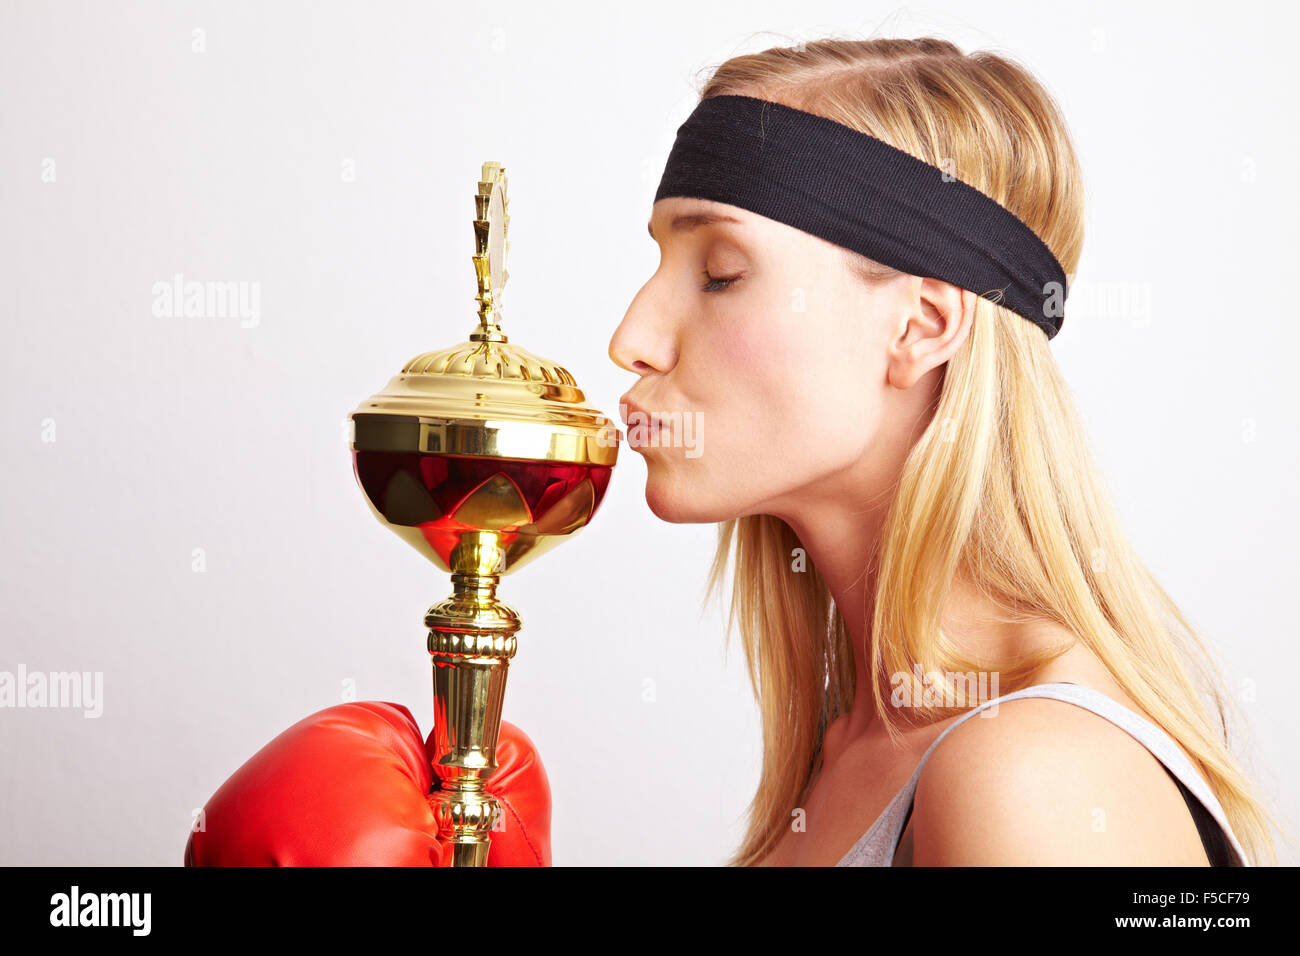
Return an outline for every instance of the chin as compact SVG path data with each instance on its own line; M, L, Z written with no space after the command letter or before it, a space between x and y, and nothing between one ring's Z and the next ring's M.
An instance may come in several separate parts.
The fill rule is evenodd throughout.
M662 474L655 476L660 465L647 460L647 475L645 491L645 499L648 507L659 519L672 523L688 523L694 519L689 516L689 501L685 500L679 485L664 478Z
M681 503L673 495L663 493L662 490L657 490L654 481L647 481L645 496L646 503L650 510L661 520L672 523L683 523L689 520L682 515Z
M655 465L650 464L644 497L650 510L661 520L671 523L714 523L737 516L731 511L711 509L706 506L709 496L697 488L692 490L691 486L654 477Z

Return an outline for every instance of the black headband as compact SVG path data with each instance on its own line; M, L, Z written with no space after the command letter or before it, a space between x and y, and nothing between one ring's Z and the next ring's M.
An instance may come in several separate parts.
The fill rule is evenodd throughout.
M968 184L888 143L826 118L750 96L726 95L703 99L679 129L654 200L682 195L729 204L799 229L908 274L941 279L994 300L1042 328L1050 340L1060 330L1067 287L1065 271L1045 243L1014 213Z

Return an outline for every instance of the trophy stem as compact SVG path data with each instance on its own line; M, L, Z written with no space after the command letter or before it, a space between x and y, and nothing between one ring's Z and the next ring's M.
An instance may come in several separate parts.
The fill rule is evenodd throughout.
M486 866L491 833L502 820L501 803L484 789L496 766L496 750L509 662L516 650L516 634L522 623L516 611L496 600L498 573L452 573L453 595L430 608L424 621L429 629L428 649L431 655L435 714L431 764L438 783L431 800L439 826L439 839L450 848L449 866ZM484 542L471 550L480 554Z

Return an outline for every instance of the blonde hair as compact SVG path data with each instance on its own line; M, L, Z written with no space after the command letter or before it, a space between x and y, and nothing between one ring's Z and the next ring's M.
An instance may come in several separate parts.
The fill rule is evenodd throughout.
M955 575L970 581L1013 620L1051 620L1078 636L1151 719L1185 748L1219 800L1234 832L1253 863L1277 863L1268 824L1278 825L1230 751L1223 679L1194 629L1128 543L1092 455L1073 401L1042 329L980 296L969 337L947 364L937 408L905 460L872 561L877 577L869 639L874 701L892 738L899 733L882 687L891 673L953 674L987 669L988 662L965 660L939 629L940 611ZM1077 269L1085 230L1082 176L1067 130L1051 97L1023 67L993 51L963 52L945 39L830 39L731 58L713 71L700 96L751 95L812 112L877 137L953 174L1011 209L1046 242L1071 277ZM748 810L747 833L727 865L753 865L773 850L820 768L822 739L830 722L850 708L855 696L853 655L846 623L816 567L792 575L788 561L800 542L786 522L770 514L721 521L706 597L712 595L734 550L729 632L739 624L749 675L762 717L763 757L759 786ZM1003 694L1023 686L1031 673L1066 649L1060 646L998 670ZM869 281L877 265L847 253L844 261ZM960 707L920 708L923 723L962 712Z

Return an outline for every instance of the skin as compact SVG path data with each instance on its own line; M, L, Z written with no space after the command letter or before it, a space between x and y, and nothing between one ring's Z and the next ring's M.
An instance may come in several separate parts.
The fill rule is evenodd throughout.
M875 580L865 569L905 456L933 414L946 363L970 334L976 296L941 280L898 274L869 283L845 265L842 249L827 241L731 205L675 196L655 203L649 226L662 254L659 267L634 298L609 344L610 359L639 378L625 397L652 414L695 415L693 432L675 424L651 443L633 419L627 441L647 462L646 504L664 521L710 523L753 514L774 514L789 523L827 583L857 648L865 647ZM1108 863L1185 860L1202 852L1181 797L1158 761L1131 736L1098 716L1065 702L1030 699L1001 706L1008 719L971 719L947 737L923 770L910 830L918 863L981 862L991 844L1008 860L1086 862L1089 851ZM943 631L970 653L1000 661L1032 649L1074 639L1046 622L1007 624L991 620L991 608L975 590L958 580L943 613ZM857 696L850 711L830 726L823 749L823 778L843 793L847 767L867 773L883 739L863 655L855 654ZM1131 823L1135 798L1140 806L1183 821L1147 838L1139 820L1115 839L1093 840L1060 821L1105 806ZM1067 680L1093 687L1141 713L1095 657L1078 641L1032 682ZM893 759L907 764L903 779L947 721L921 728ZM806 862L834 862L854 841L827 839ZM1032 744L1070 738L1075 770L1059 767L1061 749ZM863 798L878 813L893 792ZM1024 744L1025 761L1008 760L1007 746ZM1014 807L1001 821L988 808ZM1062 772L1033 773L1037 765ZM1092 787L1078 786L1085 771Z

